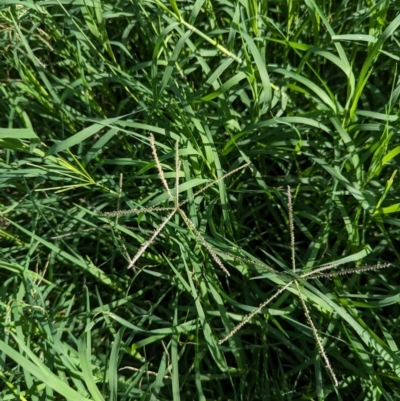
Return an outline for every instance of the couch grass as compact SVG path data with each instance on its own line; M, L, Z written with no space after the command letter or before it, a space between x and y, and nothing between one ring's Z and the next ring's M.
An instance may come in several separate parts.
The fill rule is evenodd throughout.
M399 15L395 2L345 1L148 1L3 1L0 6L0 246L0 399L5 400L314 400L396 400L400 398L399 309L399 228L400 194L397 167L399 160ZM294 250L299 289L292 283L224 343L218 344L241 320L287 284ZM300 278L327 263L341 263L356 273L307 280ZM305 301L338 384L333 381L301 305ZM163 187L148 135L154 134L156 153L171 194ZM180 212L164 222L178 192L187 221ZM132 265L133 257L164 220L163 229ZM292 248L287 186L292 196L295 242ZM390 267L361 272L362 266L375 266L390 263ZM213 250L230 275L224 273L207 247ZM224 175L248 162L248 166L222 179ZM113 213L135 209L138 213Z

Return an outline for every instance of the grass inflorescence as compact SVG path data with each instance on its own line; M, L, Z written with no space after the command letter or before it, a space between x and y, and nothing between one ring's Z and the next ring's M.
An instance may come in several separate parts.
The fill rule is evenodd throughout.
M341 2L310 0L303 2L180 2L156 1L4 2L0 8L1 45L0 182L0 400L26 400L280 400L394 400L400 397L400 369L398 324L400 195L397 171L400 149L398 52L400 17L394 2Z

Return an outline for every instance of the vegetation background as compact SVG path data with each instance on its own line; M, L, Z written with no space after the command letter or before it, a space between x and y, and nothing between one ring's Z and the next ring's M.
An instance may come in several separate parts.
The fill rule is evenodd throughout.
M0 276L0 400L317 400L400 400L399 271L400 189L396 171L400 153L399 2L387 0L329 1L183 0L65 0L0 1ZM224 344L217 344L243 317L281 288L292 265L286 189L289 184L292 192L297 270L307 272L325 263L341 261L346 268L389 262L389 268L301 282L300 298L291 285ZM172 204L160 180L149 140L150 132L155 136L155 145L167 181L172 189L176 178L175 143L179 143L180 200L189 198L206 184L215 183L181 207L224 264L231 275L227 277L179 214L171 219L131 269L127 269L132 257L168 214L162 210ZM338 381L337 387L325 366L301 305L304 298ZM156 206L160 209L114 217L101 216L104 212ZM246 163L250 165L222 180L222 175Z

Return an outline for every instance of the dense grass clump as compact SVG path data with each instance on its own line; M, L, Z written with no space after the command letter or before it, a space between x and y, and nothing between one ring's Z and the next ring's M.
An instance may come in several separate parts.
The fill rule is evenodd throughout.
M400 400L399 272L400 190L397 168L400 150L400 90L399 65L400 17L395 2L263 1L24 1L3 1L0 6L0 276L0 400L312 400Z

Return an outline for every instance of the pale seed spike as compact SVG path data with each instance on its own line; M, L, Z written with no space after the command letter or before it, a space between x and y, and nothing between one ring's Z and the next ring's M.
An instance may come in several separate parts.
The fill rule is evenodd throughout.
M189 197L179 205L181 207L200 194L213 185L225 179L225 178L250 165L250 163L247 163L227 173L221 177L209 183Z
M120 174L119 185L119 189L117 205L117 211L120 211L121 201L122 193L123 189L123 173ZM118 223L119 215L116 215L116 223Z
M173 210L163 221L160 225L154 232L152 236L149 240L142 244L138 251L129 264L127 268L130 269L136 262L145 251L149 245L150 246L153 243L155 239L159 234L168 222L173 216L176 212L176 209L173 209Z
M175 203L175 199L172 194L169 187L164 175L161 164L158 157L156 148L155 144L155 140L153 134L150 134L150 142L152 150L154 160L156 164L158 171L159 176L163 185L167 192L171 200Z
M181 161L179 160L176 166L176 175L175 192L176 190L175 199L175 205L179 205L179 178L181 163Z
M269 298L264 302L259 305L259 307L254 310L249 314L245 316L241 323L234 327L227 336L220 340L219 340L218 344L220 345L230 338L231 337L237 332L245 325L257 314L274 299L284 291L292 284L294 280L291 280L291 281L277 291Z
M98 231L100 227L100 229L108 229L112 226L108 225L101 225L101 226L89 228L87 229L80 229L79 231L75 231L60 235L51 237L54 240L72 236L86 232ZM154 233L154 230L147 230L143 229L141 230L137 227L127 226L128 225L123 225L124 228L127 228L133 231L141 231L148 233Z
M202 245L206 248L211 256L217 264L224 272L227 276L230 276L230 274L216 253L212 248L206 241L204 237L202 235L196 228L193 223L187 216L184 211L179 208L176 210L178 210L189 229L194 233L199 240Z
M299 277L301 278L306 278L309 276L320 273L320 272L333 269L345 263L331 263L326 265L325 265L312 271L305 273L304 274Z
M318 273L314 275L311 275L306 278L306 280L311 280L321 278L328 278L332 277L336 275L345 275L355 273L359 273L368 271L372 271L389 267L392 264L388 263L382 264L382 265L378 263L377 265L369 266L365 266L347 269L340 270L338 271L334 271L330 273Z
M287 187L288 206L289 226L290 235L291 241L291 253L292 267L294 273L296 271L295 256L295 244L294 225L293 212L291 194L290 190L290 186Z
M181 164L181 162L179 158L179 142L177 139L175 146L175 171L176 175L175 190L176 190L175 197L175 204L178 205L179 203L179 176Z
M100 216L105 217L121 216L126 215L135 214L146 213L156 211L170 211L175 210L175 208L155 207L149 207L147 208L142 208L116 211L101 213Z
M330 374L334 382L335 386L339 385L335 374L331 366L328 358L325 352L322 341L318 334L317 330L312 320L310 315L306 304L303 298L298 284L296 280L295 281L299 297L308 323L311 328L318 347L319 353L325 361L326 367Z

